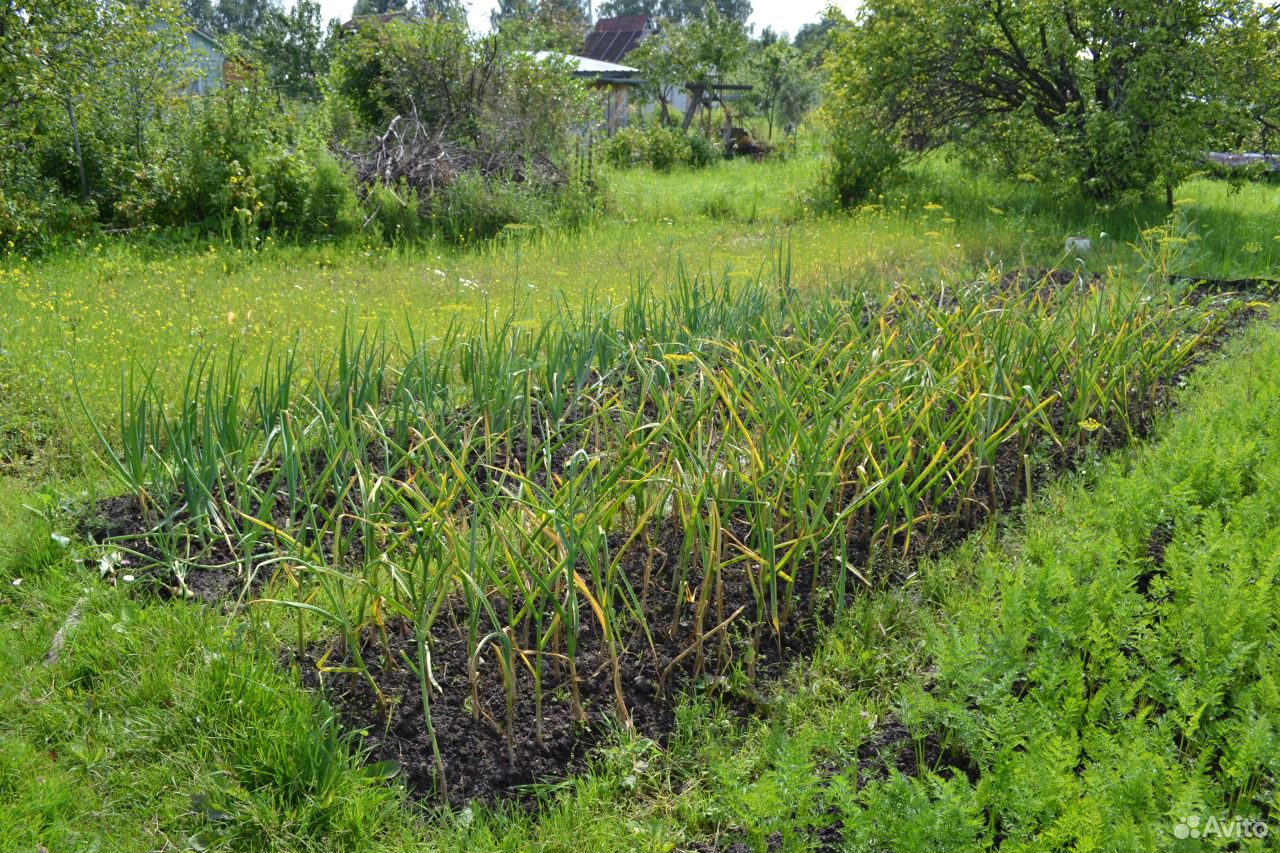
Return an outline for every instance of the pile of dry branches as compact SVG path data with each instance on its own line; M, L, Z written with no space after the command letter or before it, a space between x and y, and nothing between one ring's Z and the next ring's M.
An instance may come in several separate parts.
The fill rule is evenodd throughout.
M358 182L365 191L378 184L391 188L406 187L413 190L429 208L431 199L451 185L462 174L472 174L487 180L504 180L518 183L531 182L550 187L559 187L567 180L564 171L544 155L525 153L506 133L484 134L487 138L473 137L469 144L457 142L457 135L442 127L429 127L419 118L415 104L411 114L394 116L384 133L375 135L365 150L340 152L353 168Z

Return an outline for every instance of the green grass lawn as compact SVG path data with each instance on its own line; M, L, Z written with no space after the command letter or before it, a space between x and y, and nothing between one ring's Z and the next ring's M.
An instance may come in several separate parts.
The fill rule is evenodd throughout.
M234 620L201 606L136 597L97 580L96 557L76 539L72 510L102 481L80 423L72 375L93 412L110 414L123 370L135 365L167 386L181 379L196 349L240 347L251 373L271 347L329 348L351 321L433 336L449 323L516 306L533 319L562 299L620 302L636 275L666 283L674 263L745 278L789 258L797 286L816 291L833 279L927 279L942 272L1059 263L1066 233L1093 237L1089 268L1139 267L1143 229L1165 219L1163 207L1105 212L1055 203L1029 186L997 184L932 160L882 201L846 217L820 217L805 208L817 165L803 159L774 164L727 163L702 173L616 175L609 212L587 232L565 235L519 233L484 247L269 246L257 251L108 242L36 261L5 258L0 300L0 640L0 847L21 850L681 850L717 840L759 850L1137 849L1217 849L1225 839L1176 838L1178 821L1270 817L1279 803L1276 569L1280 567L1280 330L1257 325L1196 373L1150 444L1096 460L946 555L920 563L903 583L866 591L765 696L733 683L728 690L760 712L743 720L719 701L724 689L683 697L667 747L619 735L593 757L589 773L528 790L526 802L435 811L412 802L386 768L361 761L361 732L342 732L328 707L279 664L280 612L257 608ZM1178 227L1157 267L1219 277L1269 274L1280 262L1280 193L1258 185L1231 194L1222 183L1195 180L1179 191Z

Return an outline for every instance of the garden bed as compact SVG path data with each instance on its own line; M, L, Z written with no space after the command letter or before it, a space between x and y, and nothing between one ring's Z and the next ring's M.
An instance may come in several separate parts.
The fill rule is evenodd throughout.
M859 587L902 581L920 558L956 541L1080 458L1145 434L1165 400L1165 388L1255 313L1242 299L1184 289L1178 299L1068 274L1023 272L935 292L844 293L835 301L781 305L770 291L684 295L629 329L566 324L526 338L514 330L484 331L452 352L413 353L395 362L377 344L346 346L302 407L284 380L254 389L258 419L211 401L241 393L227 372L196 379L178 422L146 444L165 464L115 457L141 497L113 499L95 506L94 536L160 591L209 602L261 600L304 618L322 617L339 636L331 645L292 650L308 685L326 690L348 729L365 732L373 758L397 761L415 793L486 799L579 769L588 751L619 724L660 742L672 727L674 698L683 690L711 691L747 712L760 709L754 684L812 647L813 637ZM474 390L464 403L450 399L449 358L476 365L459 377ZM297 446L281 438L304 410L317 413ZM557 334L558 369L536 362L548 334ZM166 486L135 475L182 471ZM135 416L119 426L127 437L149 421ZM524 375L526 394L510 397L511 377ZM951 377L934 392L919 377ZM767 395L793 388L795 400Z

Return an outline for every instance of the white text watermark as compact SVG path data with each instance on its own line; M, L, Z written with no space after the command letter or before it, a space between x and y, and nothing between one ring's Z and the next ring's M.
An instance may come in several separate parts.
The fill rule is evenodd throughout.
M1263 821L1238 815L1228 818L1221 818L1211 815L1206 817L1194 814L1178 818L1173 827L1172 833L1177 839L1224 838L1230 839L1253 838L1265 838L1269 832L1269 825Z

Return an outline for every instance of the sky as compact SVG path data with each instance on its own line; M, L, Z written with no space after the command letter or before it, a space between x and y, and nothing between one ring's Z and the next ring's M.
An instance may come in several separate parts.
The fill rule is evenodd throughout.
M833 3L850 15L854 10L859 0L753 0L753 13L748 22L754 26L754 32L758 33L768 26L777 31L794 35L803 24L819 21L824 9ZM470 23L473 29L483 32L488 31L490 11L496 6L495 0L462 0L468 7ZM345 21L349 16L354 0L320 0L325 20L335 17Z

